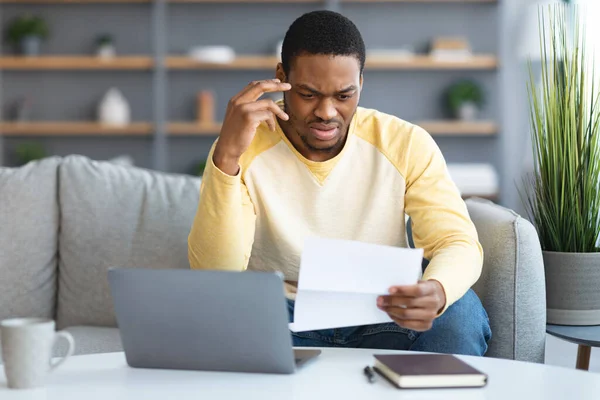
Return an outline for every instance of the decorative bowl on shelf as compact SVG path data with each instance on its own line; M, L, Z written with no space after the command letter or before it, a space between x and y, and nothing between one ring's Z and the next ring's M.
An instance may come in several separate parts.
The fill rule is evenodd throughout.
M232 62L235 58L235 52L232 47L226 46L220 46L217 45L213 46L200 46L190 49L189 53L189 57L197 61L204 62L217 63L221 63L223 64Z

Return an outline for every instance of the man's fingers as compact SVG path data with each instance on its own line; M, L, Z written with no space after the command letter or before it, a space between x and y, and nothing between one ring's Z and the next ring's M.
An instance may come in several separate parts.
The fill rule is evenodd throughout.
M261 110L263 111L258 111L253 113L249 115L249 117L252 121L260 123L261 122L266 122L270 129L273 131L276 129L275 121L274 120L274 116L272 112L267 110Z
M421 297L433 294L436 288L428 281L422 281L415 285L394 286L389 289L390 294L395 295L407 297Z
M284 120L288 120L289 116L272 100L268 99L263 99L265 100L261 100L245 104L243 107L246 112L252 112L262 110L270 110L270 111Z
M433 296L417 297L408 297L397 295L385 295L379 297L377 304L382 307L393 307L416 308L435 308L437 304L436 300Z
M264 93L279 92L286 91L291 89L291 85L288 83L282 83L278 80L266 80L260 81L252 82L238 95L233 98L241 103L253 102L260 98Z
M391 318L393 319L395 323L404 328L409 329L414 331L423 332L428 330L432 328L432 322L421 321L413 320L408 320L410 321Z
M396 319L410 321L410 320L423 321L431 321L436 318L436 314L432 309L416 308L407 308L390 307L382 309L393 319Z
M246 85L243 89L230 99L233 103L243 96L248 93L248 91L258 84L264 81L252 81ZM280 83L279 79L272 79L268 80L264 80L267 81L276 83Z
M271 115L266 121L268 126L271 131L271 132L275 132L275 131L277 128L277 124L275 121L275 115L271 114Z

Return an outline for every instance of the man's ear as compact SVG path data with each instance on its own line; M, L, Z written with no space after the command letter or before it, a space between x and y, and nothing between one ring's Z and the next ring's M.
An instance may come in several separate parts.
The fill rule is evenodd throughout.
M362 92L363 82L363 75L361 72L360 79L360 89Z
M275 78L280 80L282 82L287 82L287 77L284 71L282 63L278 63L276 69L276 74Z

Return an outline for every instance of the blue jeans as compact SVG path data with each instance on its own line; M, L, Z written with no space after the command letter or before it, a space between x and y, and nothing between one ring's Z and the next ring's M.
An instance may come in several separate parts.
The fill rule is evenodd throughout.
M292 332L293 346L306 347L345 347L418 351L482 356L486 353L491 334L488 316L479 299L473 290L469 290L463 297L449 307L444 314L434 320L432 328L424 332L419 332L403 328L394 323L389 323L303 332ZM289 321L293 323L294 302L288 299Z

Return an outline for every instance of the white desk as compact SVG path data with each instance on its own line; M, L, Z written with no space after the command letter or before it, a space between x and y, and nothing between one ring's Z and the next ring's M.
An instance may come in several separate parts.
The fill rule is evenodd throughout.
M571 369L495 359L468 357L461 358L490 375L488 386L482 389L418 390L398 390L378 375L375 383L368 383L362 371L365 365L373 363L372 353L394 353L389 351L345 349L324 349L322 354L293 375L275 375L159 370L134 369L127 366L123 353L76 356L51 375L45 388L32 390L10 390L6 388L4 371L0 371L0 399L70 400L75 399L93 400L142 399L233 399L237 400L254 399L344 399L462 399L508 400L598 399L600 391L600 374Z

